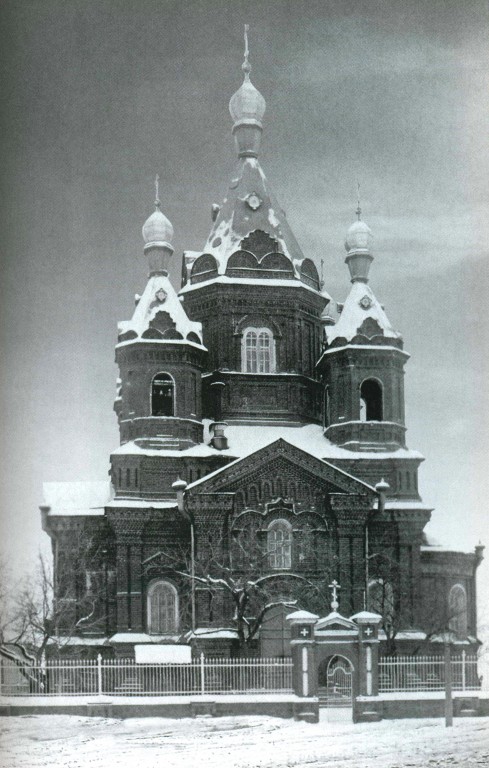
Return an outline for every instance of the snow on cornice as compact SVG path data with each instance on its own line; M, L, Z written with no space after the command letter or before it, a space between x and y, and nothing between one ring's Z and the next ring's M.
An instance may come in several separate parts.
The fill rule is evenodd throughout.
M327 339L330 345L335 339L343 338L348 342L360 333L359 329L368 317L377 323L384 337L401 340L401 334L394 330L388 319L386 314L368 284L359 281L353 283L340 316L336 324L325 328Z
M451 546L433 545L422 545L419 551L424 552L446 554L460 554L473 555L475 551L465 548L460 548Z
M311 292L315 295L320 295L327 299L330 298L328 293L323 290L320 292L298 279L286 279L274 278L266 279L235 277L230 277L226 275L220 275L219 277L211 279L205 282L201 282L192 284L189 282L179 292L180 295L196 290L202 290L212 284L222 284L226 285L235 284L271 287L297 288L301 288Z
M186 340L189 334L194 334L198 342L202 343L202 324L189 319L176 292L167 275L153 275L149 279L143 293L138 302L131 320L120 322L118 326L119 334L135 333L138 339L152 327L152 323L159 313L167 313L175 326L174 330ZM171 343L177 340L171 338L165 339L163 335L162 338L150 339L154 341ZM122 341L131 341L134 339L125 339Z

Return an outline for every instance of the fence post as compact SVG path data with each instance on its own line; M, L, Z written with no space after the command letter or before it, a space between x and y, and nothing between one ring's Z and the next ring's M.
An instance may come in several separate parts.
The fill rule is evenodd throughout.
M453 708L452 685L452 664L450 646L450 640L448 636L446 636L444 642L444 656L445 678L445 726L449 727L453 726Z
M462 650L462 691L465 692L466 688L466 654L465 650Z
M204 653L202 652L200 656L201 679L201 694L204 695L205 691L205 668L204 657Z
M102 695L102 656L100 652L97 656L97 677L98 691L98 695Z

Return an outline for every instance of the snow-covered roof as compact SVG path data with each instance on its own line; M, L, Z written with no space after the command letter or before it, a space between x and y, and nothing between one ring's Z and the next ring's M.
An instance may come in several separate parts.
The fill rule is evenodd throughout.
M219 454L232 455L236 455L236 451L218 451L209 444L203 443L194 445L189 448L182 450L176 449L164 449L164 455L171 457L179 457L183 456L190 457L214 457ZM147 448L141 448L135 441L130 441L120 446L113 451L111 455L134 455L157 456L163 455L161 449Z
M420 548L421 552L440 553L465 554L474 554L473 550L462 547L453 546L431 545L422 545Z
M179 635L172 636L164 635L152 635L140 632L119 632L110 637L109 642L114 643L159 643L163 641L167 642L171 640L175 642L179 640Z
M228 442L228 448L224 450L217 450L210 445L209 420L204 420L205 428L204 443L196 445L184 450L165 449L164 456L210 457L219 455L234 458L243 458L281 438L298 448L318 458L326 460L341 459L377 459L382 458L423 460L422 454L417 451L403 448L393 451L376 452L347 450L332 443L324 436L322 426L315 424L296 426L265 426L230 424L226 427L225 432ZM162 456L162 450L142 448L132 441L115 449L111 455L133 455Z
M339 625L348 630L352 630L358 633L358 629L352 620L345 617L336 611L332 611L327 615L319 620L316 625L316 631L326 630L332 626Z
M314 456L325 460L334 459L353 459L358 458L365 459L374 458L378 459L380 454L383 458L409 458L420 459L424 458L419 452L401 448L397 451L375 452L362 451L356 452L339 447L328 440L323 433L323 429L320 425L310 424L299 426L268 426L236 425L230 424L225 431L229 447L227 451L220 451L221 454L229 453L233 455L246 456L280 438Z
M184 637L188 640L198 637L198 638L229 639L235 639L239 636L236 630L227 628L213 628L210 627L206 628L197 628L196 630L188 632Z
M111 499L111 485L109 481L58 482L47 482L43 484L44 505L49 507L49 516L64 515L104 515L104 508Z
M378 334L388 338L401 339L401 334L395 331L389 321L385 312L368 284L359 281L353 283L337 323L324 328L329 345L337 338L343 338L350 341L359 334L359 330L365 321L369 318L377 324L380 330Z
M135 509L142 508L146 509L150 508L157 509L176 509L177 505L176 501L159 501L148 499L128 499L118 498L109 502L106 507L110 509L116 509L120 508L129 509L133 508Z
M151 341L166 342L171 343L177 338L193 341L202 344L202 324L189 319L176 292L167 275L153 275L149 279L143 293L138 302L131 320L118 323L119 336L124 340L125 335L129 333L129 338L141 338L145 333L150 332Z
M240 249L241 240L255 230L261 230L267 233L278 242L279 250L290 259L302 261L305 257L271 189L257 158L246 157L239 159L235 175L231 181L227 195L220 209L203 250L215 256L219 265L219 273L224 273L229 256Z
M418 499L419 500L401 499L389 499L385 501L384 508L387 510L405 509L414 510L425 511L429 512L433 511L433 507L427 505ZM374 507L378 506L377 500L374 504Z

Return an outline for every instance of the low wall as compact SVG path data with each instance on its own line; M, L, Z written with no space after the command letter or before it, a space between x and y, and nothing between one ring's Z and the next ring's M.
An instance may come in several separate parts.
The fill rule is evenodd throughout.
M381 694L375 697L357 697L354 703L354 722L360 722L387 719L445 717L445 700L443 692L426 693L406 694ZM453 696L453 717L489 716L489 696L475 692L474 694L460 693Z
M223 696L191 698L187 697L149 698L118 698L87 701L78 699L60 702L55 699L33 699L0 703L0 716L44 715L48 714L122 718L141 717L181 718L209 715L215 717L249 715L262 715L316 722L319 718L319 704L317 698L301 698L292 696L234 697Z

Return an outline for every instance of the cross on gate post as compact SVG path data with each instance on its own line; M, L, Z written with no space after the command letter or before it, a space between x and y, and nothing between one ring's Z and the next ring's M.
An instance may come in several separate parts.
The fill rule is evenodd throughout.
M333 611L337 611L339 607L338 596L337 592L341 587L335 578L329 586L332 591L332 598L331 607Z

